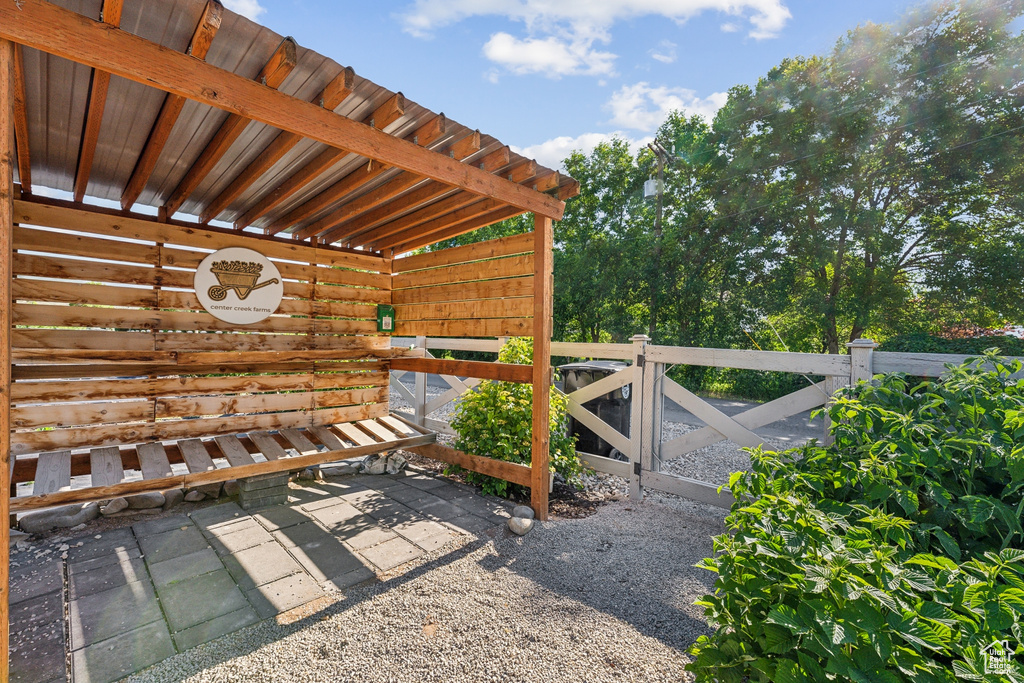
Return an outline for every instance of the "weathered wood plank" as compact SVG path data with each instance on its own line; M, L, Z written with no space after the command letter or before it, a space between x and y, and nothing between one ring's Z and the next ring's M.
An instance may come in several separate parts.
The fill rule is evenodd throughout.
M330 450L342 450L347 447L326 425L312 425L306 430L314 436L324 445Z
M124 477L124 471L119 447L103 447L90 450L90 462L91 486L111 486L120 483Z
M287 453L281 445L271 435L264 431L254 431L248 433L248 437L257 447L267 460L279 460L287 457Z
M462 361L426 358L398 358L391 360L391 369L436 374L524 383L532 382L533 366L473 361Z
M397 290L393 292L392 301L395 305L406 305L437 302L462 302L511 297L532 297L534 289L532 276L434 286ZM466 304L471 308L473 304Z
M424 320L444 320L500 318L533 317L533 297L506 297L499 299L475 301L471 305L464 302L449 303L445 302L395 306L395 319L405 322Z
M42 495L56 492L66 487L70 487L71 453L68 449L64 451L44 453L40 454L37 463L33 491L33 495Z
M581 405L618 389L633 382L634 374L633 369L627 368L611 374L589 385L568 394L569 399Z
M530 254L429 269L395 274L393 280L393 289L416 288L437 285L499 279L530 275L534 274L534 254Z
M530 336L533 331L532 318L507 318L505 319L458 320L412 321L403 321L399 318L396 322L396 333L406 335L439 336L450 336L454 337L467 336L493 337L504 336Z
M384 442L395 441L396 435L389 430L383 427L373 420L364 420L358 422L358 425L371 434Z
M297 450L300 455L305 455L318 452L319 448L314 444L301 432L293 428L280 429L280 434Z
M726 488L719 494L718 486L687 478L658 472L645 472L643 474L643 485L648 488L719 507L729 509L735 500L731 493Z
M378 443L367 434L350 423L342 423L334 425L344 436L360 446L369 446Z
M418 433L401 421L389 415L387 416L383 416L379 419L389 427L394 430L400 435L405 436L410 436Z
M535 213L534 218L534 291L533 338L534 362L532 368L533 401L532 412L531 475L531 504L538 520L548 520L550 472L549 468L550 452L550 393L552 379L550 354L553 329L553 231L552 217L559 218L551 214Z
M127 401L78 404L58 404L26 406L20 406L11 410L11 423L15 428L65 427L103 423L151 421L153 417L154 406L152 401Z
M404 258L396 259L393 263L393 272L398 273L446 266L519 254L532 253L534 248L534 237L532 233L525 233L520 235L516 235L433 252L429 252Z
M138 445L137 450L141 469L144 479L158 479L173 476L173 474L165 448L162 443L146 443Z
M647 360L661 363L735 368L823 375L849 375L850 367L849 356L836 355L726 349L711 349L691 347L674 347L649 345L646 352Z
M570 402L567 412L601 438L623 453L631 453L630 439L619 432L582 406L574 402Z
M458 466L468 470L495 477L524 486L531 486L530 468L522 465L469 454L435 443L403 449L437 460Z
M668 378L663 378L664 395L734 442L743 447L755 447L764 443L764 439L740 424L726 414Z
M202 441L198 439L186 439L177 443L178 446L190 472L195 473L212 471L217 469L208 451Z
M252 456L240 441L236 435L223 435L214 437L215 443L232 467L242 466L255 463Z

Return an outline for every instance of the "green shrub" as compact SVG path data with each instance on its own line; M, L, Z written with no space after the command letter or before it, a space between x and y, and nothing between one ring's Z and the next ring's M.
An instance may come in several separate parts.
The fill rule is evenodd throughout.
M920 333L895 336L886 340L878 347L878 351L917 353L937 353L970 355L983 353L991 347L999 347L1005 356L1024 356L1024 339L1010 336L995 336L951 339Z
M715 593L701 600L715 634L699 638L692 651L697 680L753 681L1024 681L1024 651L1024 461L1024 384L1012 376L1022 368L990 355L951 370L939 381L909 387L904 376L885 376L849 390L830 407L835 445L825 448L814 445L781 453L753 451L751 472L734 474L729 483L738 500L726 521L733 534L715 538L716 555L702 565L717 574Z
M454 447L465 452L510 462L525 464L531 463L533 385L485 380L474 390L458 400L451 426L459 434ZM575 437L568 433L568 398L552 387L550 395L550 463L552 471L558 473L571 485L579 486L583 467L576 455ZM498 362L532 364L533 350L532 338L511 338L499 352ZM485 493L506 497L523 493L523 487L495 478L469 471L466 478L472 483L480 485Z

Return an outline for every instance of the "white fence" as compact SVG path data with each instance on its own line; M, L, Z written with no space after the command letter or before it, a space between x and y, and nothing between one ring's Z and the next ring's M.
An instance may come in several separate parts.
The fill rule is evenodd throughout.
M917 376L938 377L949 363L961 363L969 356L876 352L874 341L862 339L848 345L849 355L834 355L660 346L651 344L647 336L638 335L628 344L552 343L551 356L630 361L632 366L568 394L570 415L629 458L628 462L581 452L580 456L591 468L629 479L631 498L641 499L645 488L729 508L733 497L718 485L662 471L662 464L719 442L730 441L741 447L755 447L767 441L756 430L824 405L837 389L880 373L903 372ZM731 416L672 380L665 371L676 364L782 372L821 376L825 380ZM478 384L480 380L443 376L450 389L428 401L426 376L418 372L412 391L400 381L401 373L392 373L391 386L414 407L414 421L435 431L452 433L448 424L428 416ZM628 437L583 406L588 402L627 385L633 385ZM413 346L430 351L456 350L497 353L504 341L419 338L392 338L392 346ZM666 396L706 425L668 441L663 441L664 403ZM821 441L827 440L828 424L824 425Z

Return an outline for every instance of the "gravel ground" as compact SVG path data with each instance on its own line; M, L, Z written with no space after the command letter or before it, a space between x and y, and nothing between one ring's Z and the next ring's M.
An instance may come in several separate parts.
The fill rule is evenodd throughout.
M447 546L404 575L347 593L344 598L288 625L268 621L166 660L129 681L364 681L371 682L470 681L534 681L578 683L582 681L688 681L685 650L707 628L693 602L710 588L713 575L692 566L711 552L711 536L723 532L721 514L676 499L675 504L612 502L588 518L541 523L523 539L502 531L497 538Z

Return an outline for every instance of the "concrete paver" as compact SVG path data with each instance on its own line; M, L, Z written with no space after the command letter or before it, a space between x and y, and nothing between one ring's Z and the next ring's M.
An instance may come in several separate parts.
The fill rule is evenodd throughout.
M70 541L66 561L54 555L11 566L11 629L33 633L24 643L12 638L12 682L47 683L65 678L65 631L71 652L72 680L109 683L173 655L324 596L368 582L452 541L460 533L476 534L499 527L508 508L473 494L470 489L410 471L393 476L358 475L289 489L289 502L248 513L232 502L202 508L187 515L170 515Z

